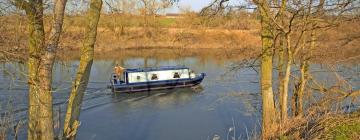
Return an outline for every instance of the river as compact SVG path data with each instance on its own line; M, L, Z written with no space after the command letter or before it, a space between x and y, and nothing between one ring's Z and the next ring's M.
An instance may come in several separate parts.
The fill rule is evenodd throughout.
M81 123L77 139L83 140L96 139L130 139L153 140L165 139L180 140L187 140L212 139L216 134L223 139L234 137L238 139L245 139L259 132L261 125L261 96L259 92L259 81L258 68L248 67L236 68L245 58L231 56L227 53L219 51L204 52L204 50L192 51L187 55L181 55L188 52L167 50L151 51L152 55L147 54L145 50L129 50L125 53L103 54L96 56L92 67L88 88L85 95L80 118ZM130 94L113 94L107 87L111 73L115 64L119 64L126 68L184 65L199 73L202 72L206 73L206 77L199 87L147 92ZM0 91L0 103L1 113L10 111L14 120L26 120L27 98L26 65L17 62L1 63L0 80L1 84ZM58 60L54 68L54 91L55 117L65 112L68 94L79 62L76 58L66 57L64 59ZM360 86L359 74L360 68L357 64L338 64L334 67L342 75L353 74L345 78L353 85ZM311 68L316 77L328 83L333 83L335 77L333 72L323 71L329 68L322 64L313 64ZM25 138L26 129L22 129L20 137ZM352 87L357 89L360 87Z

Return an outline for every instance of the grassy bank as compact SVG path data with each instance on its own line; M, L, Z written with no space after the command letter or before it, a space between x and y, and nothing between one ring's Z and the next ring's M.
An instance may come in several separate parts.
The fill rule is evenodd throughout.
M277 138L282 140L299 139L325 139L348 140L354 140L360 138L360 110L349 114L331 113L323 114L320 116L309 118L296 118L293 120L289 120L285 126L287 131L282 135L278 135Z
M163 48L175 47L179 48L183 47L192 48L218 48L231 47L235 48L254 47L260 46L260 38L258 35L258 24L256 20L251 19L243 21L239 24L231 19L219 19L215 20L203 19L190 14L180 18L150 17L145 18L140 16L120 15L102 15L98 28L97 51L104 51L123 48L146 48L150 47ZM26 18L18 15L0 17L0 22L4 25L0 29L0 44L5 47L19 49L26 49L27 39ZM65 16L64 23L63 32L60 45L62 49L69 50L78 49L82 44L81 40L83 37L84 29L83 25L86 20L83 16ZM51 17L45 17L46 32L50 31Z
M242 50L247 53L261 54L261 42L259 32L260 27L257 19L247 15L231 17L216 18L212 20L208 19L190 13L178 18L154 17L147 17L147 24L144 23L144 17L125 15L102 15L98 30L98 37L96 42L95 53L100 54L105 54L119 50L126 49L155 49L164 48L171 49L175 48L180 49L208 49L210 48L232 50ZM335 28L318 33L319 39L314 53L320 61L325 58L335 62L339 60L356 59L360 51L358 33L360 33L360 29L354 28L360 21L356 20L344 23ZM0 23L5 26L0 26L0 50L5 52L18 54L21 52L26 52L28 40L27 34L26 19L22 16L14 15L0 17ZM84 27L82 26L85 20L82 16L65 16L64 29L60 42L60 53L79 50L84 34ZM49 26L52 18L47 16L45 22L46 27L45 31L50 32Z
M98 37L96 50L101 51L105 51L128 48L259 48L260 44L260 39L257 35L257 30L250 31L235 30L210 29L195 29L173 28L158 28L128 27L124 33L121 33L121 28L116 28L112 30L108 28L104 28L100 27ZM81 38L83 32L78 32L82 29L70 28L64 33L62 40L75 40ZM65 42L61 45L63 49L77 49L81 44L81 42L75 41L71 41L69 42Z

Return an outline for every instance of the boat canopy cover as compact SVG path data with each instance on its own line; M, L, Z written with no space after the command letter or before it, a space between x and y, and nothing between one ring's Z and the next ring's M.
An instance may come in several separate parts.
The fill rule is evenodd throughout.
M188 67L182 66L163 66L161 67L155 67L141 68L131 69L127 69L124 71L128 73L137 72L144 72L157 71L172 70L186 69L190 69Z
M148 68L128 69L126 70L124 75L127 80L126 79L126 83L131 83L150 82L158 81L169 80L186 79L190 78L190 72L189 68L182 66L170 66L165 67Z

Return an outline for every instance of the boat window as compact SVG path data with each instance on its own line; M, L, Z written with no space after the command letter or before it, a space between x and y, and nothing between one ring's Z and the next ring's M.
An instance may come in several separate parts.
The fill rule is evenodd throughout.
M139 80L142 78L139 76L137 76L136 79Z
M175 72L173 78L180 78L180 76L178 72Z
M158 78L157 74L152 74L151 80L158 80Z

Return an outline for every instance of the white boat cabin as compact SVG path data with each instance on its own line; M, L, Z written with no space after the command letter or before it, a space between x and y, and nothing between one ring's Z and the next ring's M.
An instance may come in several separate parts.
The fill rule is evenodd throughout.
M192 71L185 67L180 67L182 68L169 68L149 69L144 69L138 70L140 69L133 69L135 70L128 69L125 73L127 74L125 74L127 78L127 83L136 83L145 82L162 81L167 80L186 79L193 78L195 77L195 73L192 72Z

